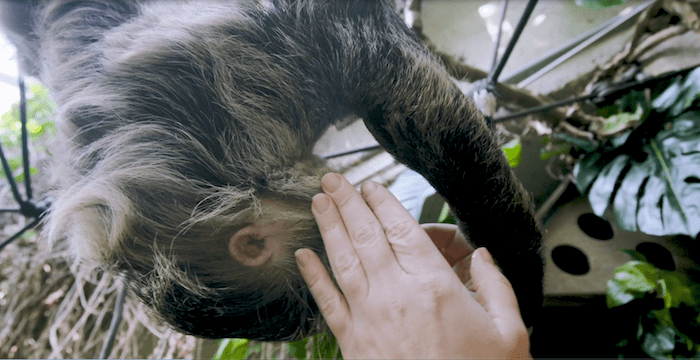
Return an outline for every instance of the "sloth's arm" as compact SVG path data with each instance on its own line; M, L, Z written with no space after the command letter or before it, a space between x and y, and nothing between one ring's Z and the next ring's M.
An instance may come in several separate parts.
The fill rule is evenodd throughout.
M541 233L533 217L531 196L515 178L493 132L482 116L454 84L441 64L410 32L387 5L377 1L375 9L362 0L349 6L351 10L345 18L358 17L359 21L340 22L340 30L336 34L339 43L344 44L342 55L337 58L344 70L343 89L353 109L363 117L366 125L384 148L399 160L423 175L449 203L463 230L475 246L486 246L511 282L518 297L526 324L531 325L542 301L543 262L540 253Z

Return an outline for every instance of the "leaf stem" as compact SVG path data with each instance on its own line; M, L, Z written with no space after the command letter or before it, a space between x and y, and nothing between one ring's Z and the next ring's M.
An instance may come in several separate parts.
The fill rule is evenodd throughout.
M650 139L650 143L651 147L655 154L663 170L670 189L671 190L671 194L679 207L681 215L683 216L683 220L687 223L687 217L682 205L673 185L671 176L670 171L665 161L661 152L655 144L654 139Z

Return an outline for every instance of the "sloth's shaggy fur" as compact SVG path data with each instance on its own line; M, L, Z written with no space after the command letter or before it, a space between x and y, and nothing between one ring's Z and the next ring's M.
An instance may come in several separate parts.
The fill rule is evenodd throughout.
M3 17L6 29L23 52L25 69L45 81L59 106L59 125L66 139L56 153L57 190L45 227L50 239L69 237L78 256L121 274L131 289L162 319L183 332L208 337L241 337L266 340L295 339L322 328L321 317L295 265L293 251L308 246L325 258L322 242L310 211L310 198L320 190L320 178L328 169L310 150L329 124L352 113L362 116L375 137L393 156L424 175L448 201L474 244L487 246L515 288L526 322L531 323L542 300L542 261L539 255L540 233L531 213L531 198L514 177L488 125L450 79L442 66L402 23L387 0L141 0L33 0L21 4L5 1ZM282 259L252 268L235 262L226 245L232 234L250 224L280 220L289 225ZM33 27L20 19L32 19Z

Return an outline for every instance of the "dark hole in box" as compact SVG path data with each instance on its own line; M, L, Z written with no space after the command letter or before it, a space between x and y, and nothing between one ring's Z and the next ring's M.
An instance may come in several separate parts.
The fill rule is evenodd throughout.
M675 261L674 261L672 253L666 248L659 244L651 242L642 242L636 246L635 250L636 250L644 255L649 263L661 269L672 271L676 269Z
M590 265L586 256L582 251L575 247L568 245L561 245L554 248L551 254L555 265L565 272L575 275L582 275L588 273L590 270Z
M610 224L605 220L599 217L592 213L587 213L579 216L578 221L578 225L581 230L589 236L595 239L602 240L608 240L612 239L614 235L613 230Z

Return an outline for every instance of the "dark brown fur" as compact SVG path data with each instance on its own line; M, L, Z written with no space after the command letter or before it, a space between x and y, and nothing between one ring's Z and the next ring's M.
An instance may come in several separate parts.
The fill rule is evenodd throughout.
M59 106L60 126L67 138L57 154L56 174L61 178L46 225L50 239L69 238L79 256L120 274L132 290L162 319L183 332L208 337L241 337L266 340L295 339L323 328L319 313L296 267L292 253L299 247L310 247L325 258L322 243L310 212L310 198L320 190L320 178L328 169L310 150L329 124L349 114L358 114L387 151L426 177L449 202L475 246L487 246L515 288L526 322L531 325L542 300L542 261L539 255L540 233L532 216L530 196L514 177L492 131L467 98L454 85L441 65L403 24L387 1L361 0L239 0L49 1L3 2L5 26L25 55L25 68L46 82ZM229 256L228 240L244 227L276 224L287 229L282 256L261 266L246 267ZM17 20L22 17L36 21L34 27ZM266 239L251 239L250 244L264 244Z

